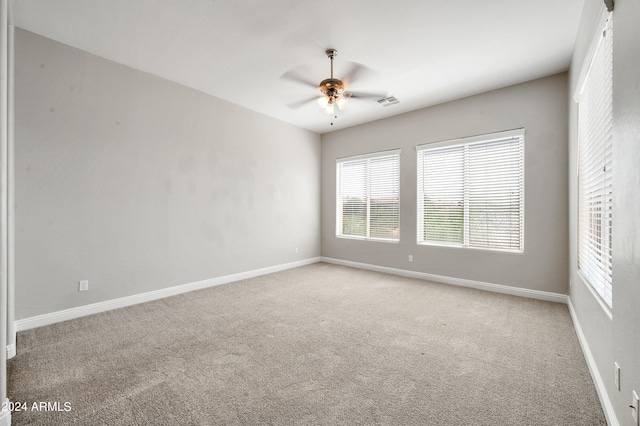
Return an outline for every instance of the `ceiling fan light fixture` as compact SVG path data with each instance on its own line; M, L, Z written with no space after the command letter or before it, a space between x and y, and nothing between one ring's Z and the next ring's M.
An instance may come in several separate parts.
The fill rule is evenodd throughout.
M341 110L345 108L347 104L347 100L343 97L339 97L336 102L338 106L339 109Z
M329 101L325 108L324 109L327 114L333 114L334 112L334 104L332 100L329 100Z
M323 97L318 98L317 102L319 107L323 109L325 109L327 106L329 102L329 98L327 96L323 96Z

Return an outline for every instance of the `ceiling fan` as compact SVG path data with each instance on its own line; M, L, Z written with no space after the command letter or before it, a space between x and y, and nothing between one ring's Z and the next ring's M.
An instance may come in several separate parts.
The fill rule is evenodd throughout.
M291 71L284 74L281 78L310 86L320 91L320 95L305 99L296 103L286 104L291 108L297 108L315 100L320 108L322 109L333 118L337 118L336 109L341 110L346 107L348 99L355 98L363 99L370 98L372 99L384 97L384 94L365 93L348 91L346 90L347 84L351 84L355 80L366 72L367 68L360 64L354 63L353 64L342 80L334 77L334 71L333 62L338 52L336 49L330 48L324 51L331 62L330 74L330 78L322 80L319 84L315 84L309 81L305 78Z

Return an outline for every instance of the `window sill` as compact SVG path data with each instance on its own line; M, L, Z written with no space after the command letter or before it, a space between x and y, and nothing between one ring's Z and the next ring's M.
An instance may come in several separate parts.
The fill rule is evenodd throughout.
M372 242L393 243L399 243L399 240L381 239L374 238L360 237L354 236L336 235L336 238L343 239L362 241Z
M457 249L468 250L472 251L494 253L506 254L523 255L525 250L513 250L501 249L481 248L456 245L439 244L427 242L417 242L417 246L425 246L443 248Z
M589 291L600 306L609 319L612 320L612 307L609 307L602 297L595 289L587 280L581 272L580 270L577 270L577 275L582 283Z

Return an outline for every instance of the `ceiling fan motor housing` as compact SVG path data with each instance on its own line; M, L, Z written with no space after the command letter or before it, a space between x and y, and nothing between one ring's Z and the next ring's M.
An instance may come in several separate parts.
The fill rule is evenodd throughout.
M329 97L333 97L342 95L344 93L345 87L344 83L340 79L330 78L322 81L318 88L323 94Z

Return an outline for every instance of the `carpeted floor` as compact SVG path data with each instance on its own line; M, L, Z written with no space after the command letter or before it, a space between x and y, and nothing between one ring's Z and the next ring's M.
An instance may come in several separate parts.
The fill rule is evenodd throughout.
M606 422L573 327L566 305L521 298L320 263L18 333L18 355L9 362L8 392L11 402L27 402L27 411L13 412L13 425L465 425L602 425ZM50 411L32 411L33 403L48 402Z

